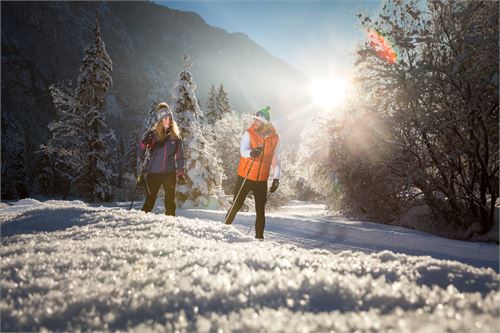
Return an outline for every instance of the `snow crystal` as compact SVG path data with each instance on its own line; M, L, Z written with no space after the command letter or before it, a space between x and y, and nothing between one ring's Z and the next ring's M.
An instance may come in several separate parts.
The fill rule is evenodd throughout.
M257 242L234 227L209 219L174 217L112 207L90 207L71 202L53 202L26 206L12 206L2 210L2 236L1 286L2 331L39 331L118 330L172 332L214 332L218 331L267 332L438 331L470 331L493 332L499 325L500 305L499 275L491 269L473 267L459 262L393 253L389 251L381 252L310 250L295 245L274 241ZM25 224L28 219L34 229L14 227ZM210 212L221 218L225 212ZM22 209L22 215L10 214ZM42 231L36 225L45 225ZM193 211L201 215L202 209Z

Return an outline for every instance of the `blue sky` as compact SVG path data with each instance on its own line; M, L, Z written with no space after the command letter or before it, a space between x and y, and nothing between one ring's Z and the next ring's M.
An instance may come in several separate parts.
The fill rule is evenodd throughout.
M284 60L312 79L333 74L346 74L354 61L353 55L356 45L365 38L365 34L360 30L355 14L359 12L372 14L376 13L381 4L381 0L349 1L332 1L174 1L155 1L170 8L197 12L208 24L222 28L229 32L241 32L262 46L272 54Z

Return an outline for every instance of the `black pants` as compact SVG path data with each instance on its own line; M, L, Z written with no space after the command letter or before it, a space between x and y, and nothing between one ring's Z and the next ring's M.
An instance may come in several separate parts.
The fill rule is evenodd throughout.
M147 174L145 178L146 180L146 200L142 209L142 210L146 212L150 212L154 207L157 196L159 189L162 184L164 189L165 195L164 200L165 210L165 214L168 215L175 216L176 212L175 198L176 176L176 172L171 172L166 174L155 173Z
M227 217L226 224L232 224L237 212L240 210L244 203L246 197L252 190L255 200L256 218L255 225L255 237L261 239L265 238L263 236L265 225L265 206L267 199L267 181L253 181L247 179L241 190L240 189L245 178L238 176L235 187L234 194L234 202L232 207L228 212L226 216ZM240 192L238 198L237 195L239 190Z

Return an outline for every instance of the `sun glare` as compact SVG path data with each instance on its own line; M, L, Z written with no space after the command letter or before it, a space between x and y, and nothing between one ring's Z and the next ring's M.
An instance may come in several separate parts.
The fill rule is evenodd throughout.
M310 93L313 99L314 103L323 108L328 110L333 108L339 105L345 99L347 92L347 79L337 76L324 79L320 79L314 80L311 84L309 88Z

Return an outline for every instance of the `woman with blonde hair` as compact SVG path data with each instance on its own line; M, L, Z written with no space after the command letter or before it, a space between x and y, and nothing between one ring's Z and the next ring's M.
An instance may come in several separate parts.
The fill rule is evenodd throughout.
M178 126L173 117L173 114L167 103L160 103L157 107L157 111L158 115L156 123L150 131L145 134L141 141L141 149L150 149L150 159L145 169L146 195L146 200L142 209L144 212L150 212L154 206L160 186L163 186L165 194L164 202L166 215L175 216L176 211L175 198L175 191L177 180L181 183L185 183L184 172L184 163L183 144Z

